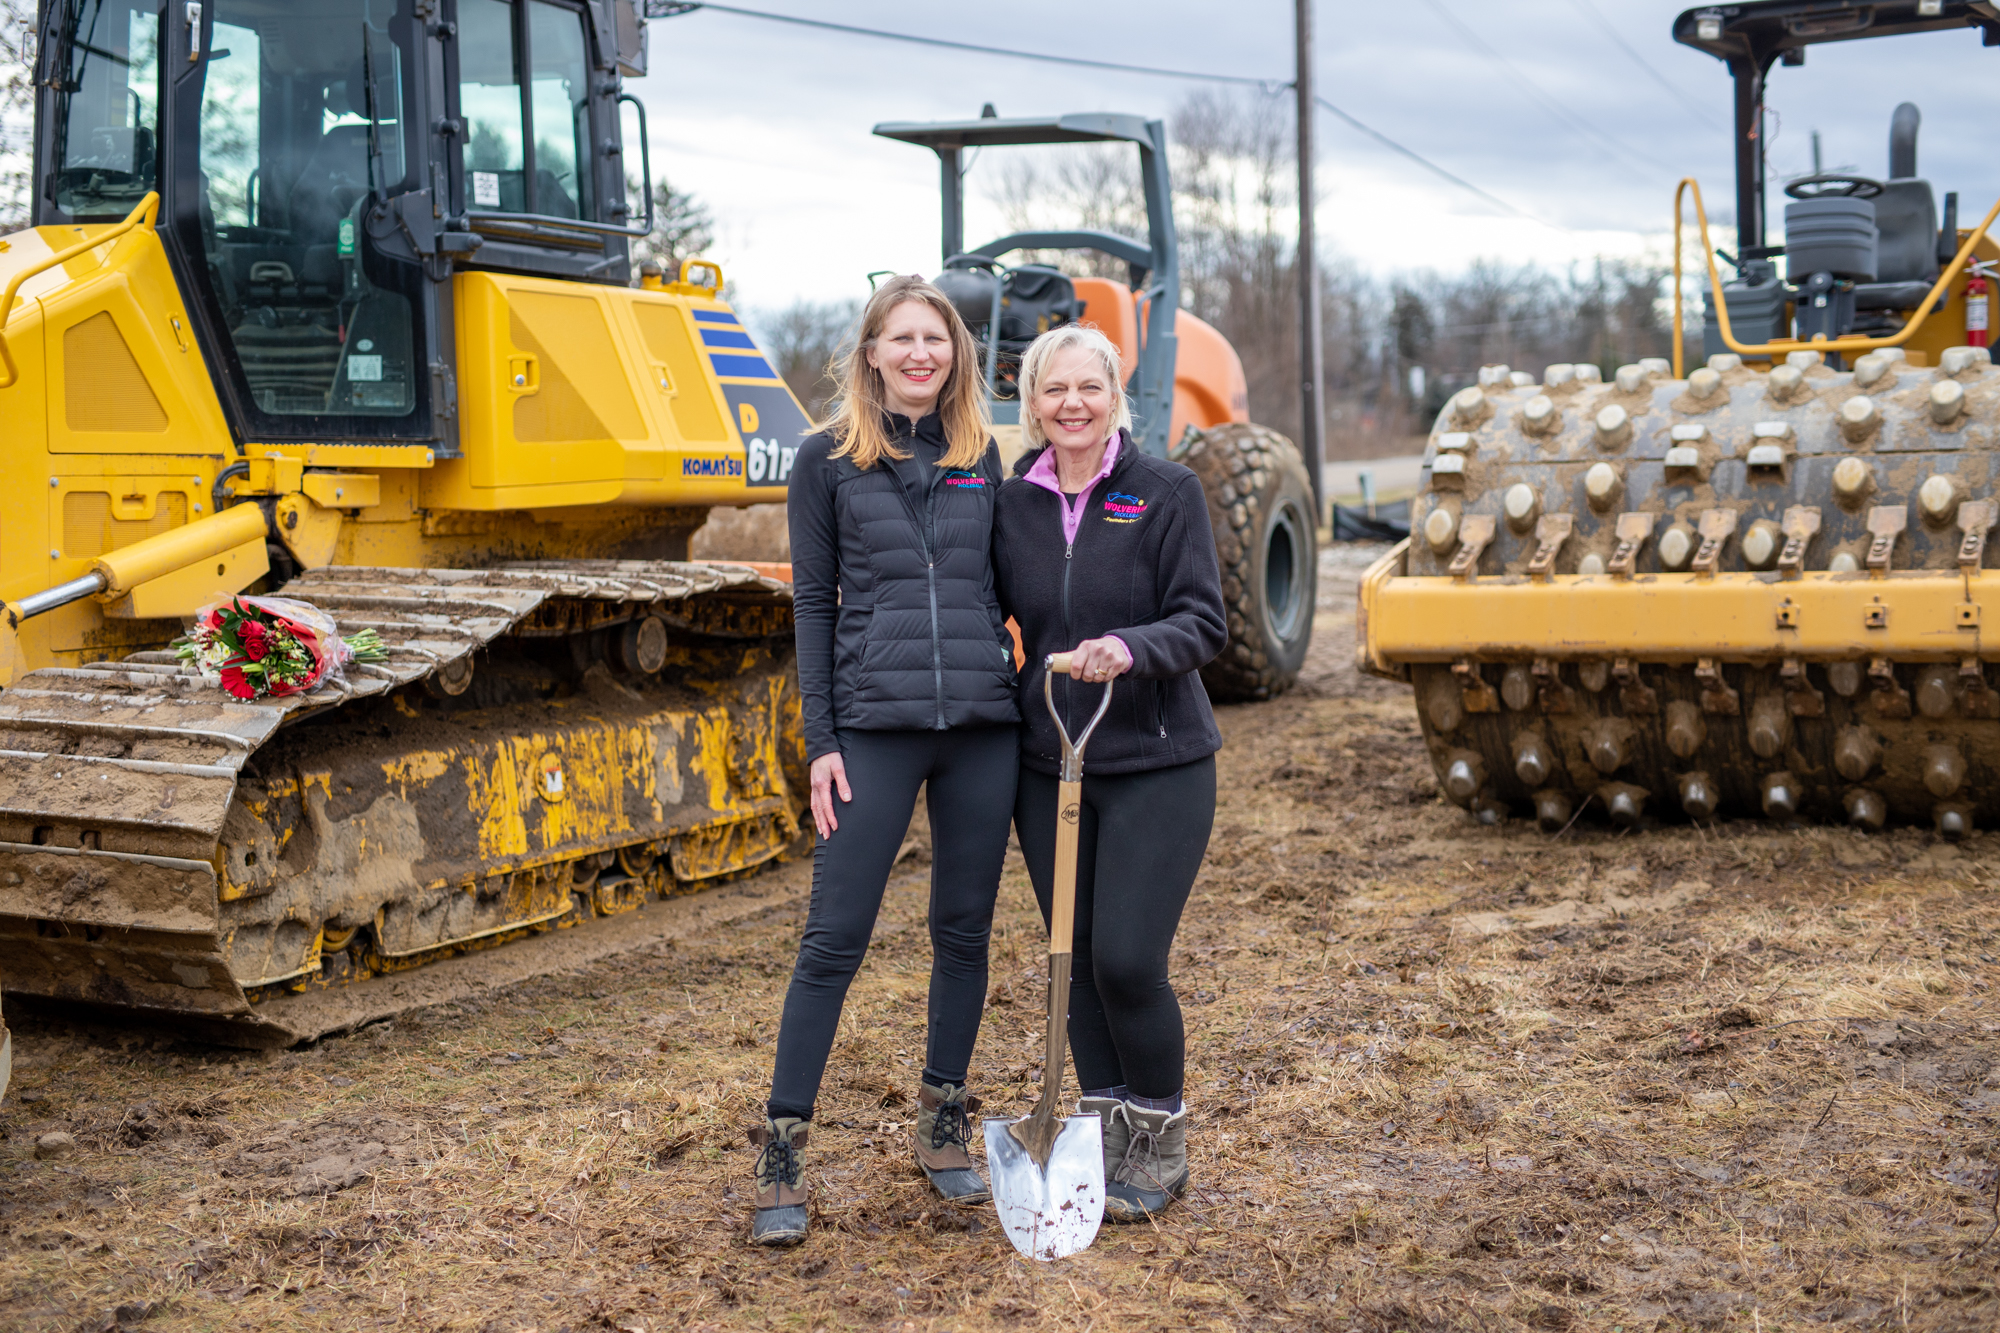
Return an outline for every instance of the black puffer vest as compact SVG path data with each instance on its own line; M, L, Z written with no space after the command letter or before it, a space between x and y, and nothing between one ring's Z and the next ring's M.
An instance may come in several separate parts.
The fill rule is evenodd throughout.
M1129 774L1188 763L1216 752L1223 743L1198 671L1221 651L1227 641L1227 615L1206 501L1198 477L1183 465L1141 454L1126 435L1110 475L1091 486L1073 547L1064 542L1061 499L1025 478L1039 454L1024 455L999 495L996 573L1003 606L1018 622L1027 656L1020 697L1026 720L1020 762L1039 773L1058 773L1059 739L1043 698L1044 655L1069 650L1085 639L1115 634L1133 655L1132 669L1114 685L1112 707L1088 748L1088 773ZM1063 677L1054 682L1054 697L1073 736L1100 700L1102 686Z
M837 750L836 730L934 730L1018 722L1013 649L995 593L991 554L995 497L1002 476L997 447L991 443L974 469L943 469L934 465L946 446L938 416L930 415L913 425L904 417L889 419L897 445L911 457L861 470L848 458L831 458L835 440L823 433L807 437L798 451L788 490L799 672L810 758Z

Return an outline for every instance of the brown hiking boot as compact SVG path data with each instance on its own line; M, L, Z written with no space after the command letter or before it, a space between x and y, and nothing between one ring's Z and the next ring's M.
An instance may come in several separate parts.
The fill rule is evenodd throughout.
M1190 1179L1186 1146L1187 1111L1172 1112L1145 1109L1123 1101L1116 1112L1127 1125L1129 1137L1121 1163L1107 1179L1104 1218L1111 1222L1139 1222L1162 1212L1185 1191Z
M1082 1097L1078 1104L1078 1113L1096 1115L1100 1118L1103 1145L1104 1179L1108 1183L1114 1179L1123 1161L1129 1141L1130 1126L1118 1112L1124 1103L1118 1098Z
M982 1104L977 1096L968 1096L963 1086L934 1087L926 1083L920 1086L919 1111L913 1130L915 1160L941 1197L950 1202L964 1204L982 1203L990 1199L990 1190L976 1168L968 1151L972 1133L970 1115Z
M787 1116L747 1130L749 1143L760 1150L756 1160L757 1206L751 1233L751 1243L769 1246L790 1246L803 1241L809 1230L801 1153L808 1139L808 1122Z

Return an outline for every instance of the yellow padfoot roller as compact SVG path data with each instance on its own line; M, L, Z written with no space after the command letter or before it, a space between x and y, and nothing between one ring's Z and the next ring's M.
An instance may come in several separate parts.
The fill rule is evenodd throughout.
M1966 230L1917 171L1918 108L1906 102L1893 115L1884 179L1832 172L1788 183L1783 246L1765 245L1766 171L1757 130L1766 75L1816 42L1955 30L1993 40L1990 8L1961 2L1856 8L1835 0L1769 0L1683 13L1674 37L1725 62L1737 86L1737 253L1714 247L1697 186L1684 180L1676 202L1691 194L1708 300L1705 362L1685 375L1676 264L1676 357L1619 366L1553 365L1538 377L1491 365L1450 400L1430 438L1410 538L1363 578L1359 651L1362 668L1411 682L1431 759L1446 796L1488 822L1528 814L1553 831L1582 816L1625 823L1722 816L1843 821L1872 830L1892 820L1925 823L1953 839L2000 815L2000 575L1989 547L2000 513L2000 376L1985 345L1999 251L1989 236L2000 202ZM1725 283L1716 255L1737 269Z

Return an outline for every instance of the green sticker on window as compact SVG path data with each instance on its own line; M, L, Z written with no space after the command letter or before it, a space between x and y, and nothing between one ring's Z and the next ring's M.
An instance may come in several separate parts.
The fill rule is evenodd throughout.
M355 224L351 218L345 218L338 223L338 254L342 257L352 257L355 252Z

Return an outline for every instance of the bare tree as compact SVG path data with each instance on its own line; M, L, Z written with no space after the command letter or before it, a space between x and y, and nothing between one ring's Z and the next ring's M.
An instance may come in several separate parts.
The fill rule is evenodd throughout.
M34 52L35 0L0 0L0 232L11 232L28 226L31 217L33 154L34 104L31 59Z
M1145 212L1135 155L1126 144L1087 144L1052 150L1009 153L1002 157L988 190L1010 231L1084 228L1143 237ZM1096 251L1052 252L1026 251L1014 256L1009 262L1050 264L1074 276L1125 277L1125 265Z
M1286 434L1297 434L1299 423L1294 256L1291 125L1279 97L1237 98L1200 92L1184 101L1174 114L1169 144L1184 308L1225 334L1243 361L1253 418ZM1018 153L995 172L990 191L1010 227L1021 230L1082 226L1144 236L1144 204L1135 154L1125 145L1090 145ZM1348 363L1362 358L1374 339L1370 309L1374 291L1348 265L1334 263L1322 267L1329 387L1336 392ZM1095 253L1034 256L1074 274L1125 277L1123 266Z
M1666 278L1665 265L1624 258L1602 257L1560 273L1534 265L1511 266L1480 260L1456 276L1412 275L1404 290L1436 329L1427 349L1433 411L1454 389L1472 381L1481 365L1503 363L1535 373L1552 362L1586 362L1607 370L1642 357L1666 355L1671 347L1671 323L1660 295Z
M636 280L636 267L648 263L657 264L672 278L682 260L701 256L715 243L715 220L709 207L691 192L676 188L663 176L653 188L654 226L650 234L631 243ZM628 185L628 197L640 194L638 182L632 180Z
M838 391L832 362L853 337L860 320L861 303L853 300L818 303L801 300L770 316L754 320L766 355L804 407L809 418L819 420Z
M1592 362L1605 368L1668 351L1671 333L1661 298L1666 269L1655 263L1605 257L1564 271L1483 260L1453 275L1425 272L1374 279L1336 256L1321 263L1327 458L1369 457L1417 449L1442 403L1486 364L1502 362L1534 372L1555 361ZM1170 141L1184 308L1227 336L1243 361L1252 418L1290 436L1299 428L1292 124L1284 98L1201 92L1186 98L1173 113ZM990 177L990 192L1010 227L1021 230L1084 226L1143 236L1144 214L1135 155L1124 145L1092 145L1019 152ZM1036 256L1076 275L1124 276L1106 257L1091 254ZM1411 369L1424 368L1422 396L1413 395Z

